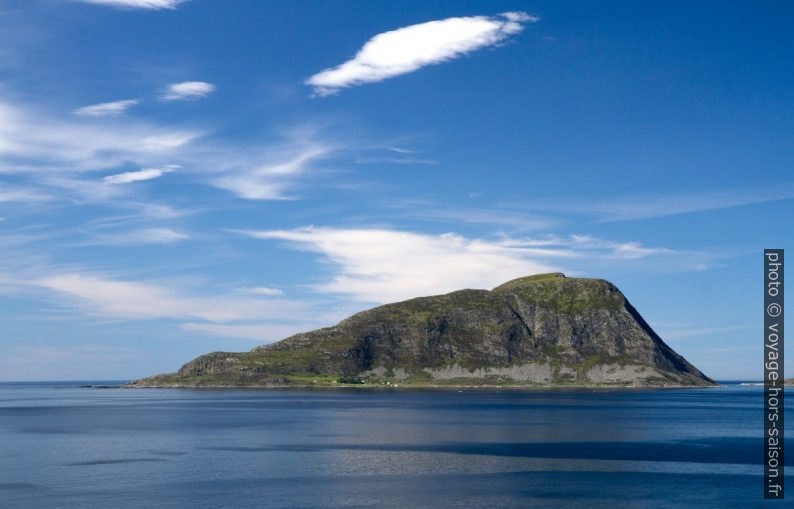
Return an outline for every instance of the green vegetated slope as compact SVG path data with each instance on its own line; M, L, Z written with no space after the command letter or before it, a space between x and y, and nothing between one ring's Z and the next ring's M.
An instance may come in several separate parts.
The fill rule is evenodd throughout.
M489 290L462 290L443 295L412 299L359 312L334 326L300 334L242 353L216 352L201 356L185 364L178 372L135 381L131 386L279 386L286 385L339 386L349 384L419 386L466 385L619 385L636 386L709 385L712 381L670 348L654 332L614 285L601 279L569 278L557 273L519 278Z

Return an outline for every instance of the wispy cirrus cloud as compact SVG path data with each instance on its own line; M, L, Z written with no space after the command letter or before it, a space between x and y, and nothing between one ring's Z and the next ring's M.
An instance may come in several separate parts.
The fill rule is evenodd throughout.
M563 270L577 272L584 267L595 267L611 264L641 263L662 258L668 260L680 270L698 270L693 264L702 262L705 256L698 253L685 253L659 247L648 247L636 242L615 242L582 235L529 238L502 237L494 239L467 238L453 233L437 235L385 229L347 229L307 227L289 230L247 231L239 232L255 238L286 241L299 249L319 253L336 271L329 282L313 286L317 291L346 295L359 302L385 303L418 296L442 293L464 288L490 288L508 280L526 275Z
M560 222L548 217L509 210L484 208L436 208L429 204L425 207L405 207L404 215L429 220L443 222L493 225L501 227L507 227L514 231L537 230L547 230Z
M34 189L14 187L8 187L0 183L0 203L11 202L35 202L52 200L54 196Z
M260 286L258 287L247 288L240 290L246 293L257 295L268 296L282 296L284 293L284 291L278 288Z
M697 193L659 194L649 194L608 200L546 201L541 200L533 201L529 206L521 204L521 208L554 212L589 214L595 215L600 222L631 221L717 210L790 199L794 199L794 182L783 182L775 185L748 187L737 189L710 190Z
M249 339L262 343L267 343L279 340L300 332L305 332L308 328L304 325L290 325L267 323L239 324L226 324L204 323L189 322L179 325L182 329L216 336L235 337Z
M85 245L136 245L159 244L171 244L190 239L190 234L167 227L152 227L150 228L143 228L114 233L97 234L90 237L88 241L81 243Z
M110 6L119 8L138 9L149 9L153 10L164 9L174 9L180 4L189 0L75 0L84 3Z
M147 168L135 171L125 172L118 174L110 175L103 178L103 182L114 185L131 183L140 181L144 181L158 178L166 174L174 171L180 167L179 165L170 165L162 168Z
M522 12L508 12L494 16L456 17L422 23L401 28L376 35L365 44L352 59L336 67L326 69L308 78L305 83L313 87L316 95L331 95L346 87L381 81L396 76L412 72L422 67L458 58L478 49L497 44L522 31L525 25L539 19Z
M160 97L160 100L169 102L172 101L185 101L194 100L206 97L214 91L216 87L211 83L199 81L191 81L178 83L168 85L163 93Z
M293 192L311 175L315 177L327 171L316 167L317 161L339 157L346 144L328 140L326 134L319 134L320 127L303 125L287 130L282 141L270 144L224 143L212 139L210 132L176 126L153 124L139 120L109 118L99 126L88 119L71 117L61 118L18 104L11 104L0 101L0 173L20 175L31 181L29 189L39 194L76 195L83 202L106 201L125 193L125 185L161 177L185 164L192 168L189 179L231 192L245 200L276 200L295 199ZM98 181L90 172L100 170L117 170L131 165L139 166L139 170L113 173ZM205 141L201 145L193 143L200 138ZM180 163L163 165L164 161Z
M205 133L196 130L154 125L146 122L110 119L108 123L100 126L85 119L59 119L24 106L0 101L0 161L3 172L10 173L16 172L42 174L51 169L62 175L66 172L93 170L113 167L122 164L137 163L143 165L160 164L163 158L174 153Z
M412 157L361 157L353 161L357 164L383 164L406 165L434 165L438 164L438 161L431 159L427 159Z
M659 329L661 332L661 336L668 340L674 340L688 338L696 338L706 336L722 335L739 333L747 331L756 331L763 327L757 324L747 325L715 326L711 327L683 326L672 327L663 324Z
M183 291L179 292L161 284L149 282L119 280L92 273L73 272L52 275L34 280L33 285L54 291L67 298L67 302L82 307L90 313L121 319L152 319L161 318L182 319L189 318L205 320L209 322L231 322L241 320L279 320L298 319L310 314L309 307L305 302L277 299L246 298L236 294L202 295Z
M638 242L619 242L602 239L589 235L578 235L574 234L566 237L551 235L534 239L521 239L515 240L509 239L502 241L509 245L526 246L563 247L580 256L586 253L596 255L601 254L615 260L634 260L654 256L673 254L677 251L661 247L647 247Z
M73 111L74 114L79 116L96 117L116 116L120 115L133 106L139 103L139 100L135 99L129 99L84 106Z
M295 333L333 324L358 309L348 305L329 305L328 301L286 299L276 295L263 295L235 290L227 291L209 291L193 287L177 287L162 281L147 281L125 280L90 272L61 272L38 278L24 279L7 276L0 272L0 289L5 293L32 296L31 290L46 291L43 298L60 304L73 317L76 310L89 316L115 321L166 320L185 330L229 338L246 338L265 343L274 341Z
M211 179L211 183L216 187L227 190L242 198L252 200L278 200L291 199L288 193L295 183L311 169L313 163L332 153L334 149L331 145L311 139L291 140L284 144L267 151L255 159L268 161L263 163L250 160L245 166L235 165L226 169L222 174Z

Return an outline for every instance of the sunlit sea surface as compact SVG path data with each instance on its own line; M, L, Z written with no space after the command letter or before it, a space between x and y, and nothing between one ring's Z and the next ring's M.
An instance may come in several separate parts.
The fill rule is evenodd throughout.
M475 508L578 507L582 508L761 507L763 503L762 387L730 383L718 388L651 390L383 390L212 390L81 388L79 383L0 383L0 508L219 508L252 507L314 508ZM794 458L788 446L789 465ZM83 382L92 385L114 382Z

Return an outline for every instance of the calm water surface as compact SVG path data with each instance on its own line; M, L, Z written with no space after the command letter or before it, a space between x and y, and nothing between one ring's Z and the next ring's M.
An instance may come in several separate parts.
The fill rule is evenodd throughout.
M762 506L762 387L731 385L712 389L596 391L590 390L497 391L364 391L116 389L79 388L77 383L39 383L35 384L0 384L0 508L214 508L237 507L332 508L391 507L395 508L550 507L610 508L705 507L758 507Z

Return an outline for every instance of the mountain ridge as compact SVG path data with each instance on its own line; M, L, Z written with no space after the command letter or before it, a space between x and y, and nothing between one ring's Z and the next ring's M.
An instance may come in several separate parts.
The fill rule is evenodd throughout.
M154 376L129 383L133 387L296 386L393 385L412 386L503 385L630 386L687 386L710 385L714 382L665 344L614 284L602 279L570 278L559 272L517 278L489 290L464 289L441 295L414 298L361 311L332 326L290 336L275 343L255 347L250 352L212 352L188 362L175 373Z

